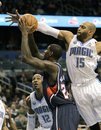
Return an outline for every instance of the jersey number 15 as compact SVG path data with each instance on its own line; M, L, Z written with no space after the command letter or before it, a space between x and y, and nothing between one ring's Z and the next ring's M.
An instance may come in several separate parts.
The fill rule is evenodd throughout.
M82 67L86 66L85 65L84 58L81 58L77 57L76 60L76 66L77 68Z

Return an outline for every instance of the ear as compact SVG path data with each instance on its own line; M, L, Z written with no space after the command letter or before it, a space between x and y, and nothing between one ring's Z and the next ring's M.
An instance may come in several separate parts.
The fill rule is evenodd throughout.
M89 35L93 34L93 31L91 30L89 30Z

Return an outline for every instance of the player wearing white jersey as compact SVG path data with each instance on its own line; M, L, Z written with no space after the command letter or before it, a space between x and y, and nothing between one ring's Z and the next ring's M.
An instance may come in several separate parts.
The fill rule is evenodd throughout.
M0 99L0 130L2 130L3 122L4 122L5 112L5 108L3 103Z
M50 130L51 127L53 122L52 115L51 111L50 110L44 97L43 96L43 90L42 86L43 87L42 85L43 79L42 75L38 74L35 74L32 79L33 88L36 90L30 94L31 95L27 97L27 100L26 100L29 107L28 119L27 126L27 130L34 130L35 128L35 122L36 124L35 120L36 116L34 115L37 115L39 123L40 123L40 125L37 129L36 127L36 130L42 129L40 130Z
M66 63L69 75L72 83L71 87L72 87L73 96L74 96L78 109L81 115L91 130L100 130L100 128L98 122L101 122L101 84L97 78L97 74L95 72L96 66L97 68L98 53L100 53L101 51L101 42L97 42L96 40L92 38L96 30L96 28L94 24L89 22L84 22L86 23L81 24L77 31L77 35L74 35L72 32L63 30L59 30L51 27L46 24L41 22L41 24L39 21L38 29L36 30L46 34L50 35L56 38L62 39L66 41L65 43L66 49ZM69 50L68 48L69 45Z
M97 59L98 59L95 45L97 40L93 39L88 40L84 45L81 41L77 40L77 35L75 35L72 40L70 44L69 48L66 54L66 63L69 69L68 68L68 72L71 78L72 83L75 84L85 84L83 83L88 82L95 78L96 78L97 75L94 70L96 69L97 65Z

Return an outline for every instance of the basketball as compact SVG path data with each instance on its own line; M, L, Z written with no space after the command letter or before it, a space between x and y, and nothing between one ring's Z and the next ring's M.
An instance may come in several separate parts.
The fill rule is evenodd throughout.
M37 19L32 15L30 14L25 14L21 16L21 18L25 23L26 26L32 26L34 27L31 29L29 33L32 33L37 29L38 23ZM34 25L35 26L33 26L33 25Z

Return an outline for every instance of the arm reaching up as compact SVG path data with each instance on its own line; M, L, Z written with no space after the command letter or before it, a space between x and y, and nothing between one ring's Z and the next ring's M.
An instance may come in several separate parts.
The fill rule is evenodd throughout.
M52 70L56 72L56 70L57 66L49 61L45 60L42 60L38 58L32 56L31 50L30 50L28 42L28 31L30 28L31 27L27 27L24 22L20 20L19 23L19 27L21 31L22 35L21 51L22 53L23 61L31 65L37 69L39 69L44 71L48 70L46 71L51 72Z
M39 50L35 42L34 35L33 34L29 34L28 37L28 41L29 45L32 55L33 56L34 56L40 59L43 59L44 57L39 51Z
M74 35L71 31L64 30L60 30L52 27L47 24L44 22L38 22L38 27L36 31L38 31L47 35L54 36L52 37L56 38L66 41L65 43L66 49L67 50L68 49L68 45L69 45ZM10 14L10 17L5 18L9 20L6 22L12 21L12 24L16 22L17 23L18 23L21 17L17 10L16 10L15 14L8 13L9 16ZM41 58L43 57L38 54L40 53L37 53L38 58L42 57Z

